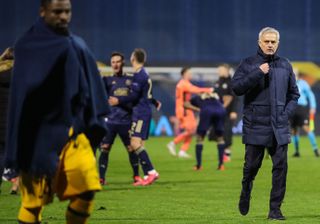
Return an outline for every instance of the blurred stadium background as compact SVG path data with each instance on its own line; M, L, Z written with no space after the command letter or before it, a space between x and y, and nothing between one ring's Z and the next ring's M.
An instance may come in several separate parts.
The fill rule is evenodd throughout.
M125 54L128 67L130 54L134 48L141 47L147 50L149 71L154 83L154 96L164 103L160 113L155 113L154 132L162 115L168 122L174 113L174 88L179 76L181 66L190 66L195 67L195 82L201 86L211 85L217 79L216 66L220 63L229 63L235 68L242 58L255 53L257 46L257 34L262 27L271 26L280 30L281 36L279 54L290 59L312 86L317 99L320 99L320 67L316 64L320 62L320 28L320 1L314 0L282 0L276 1L248 0L244 1L232 0L221 1L213 0L163 0L159 1L145 0L75 0L73 6L73 15L71 26L73 32L83 37L96 56L98 61L107 64L112 51L119 51ZM4 50L8 46L12 46L14 42L34 21L38 14L39 1L21 0L2 1L0 11L1 17L0 24L2 31L0 37L0 49ZM163 125L156 134L170 135L170 131L166 130L167 124ZM316 133L320 135L320 119L316 118ZM107 67L102 67L102 71L107 72L111 70Z

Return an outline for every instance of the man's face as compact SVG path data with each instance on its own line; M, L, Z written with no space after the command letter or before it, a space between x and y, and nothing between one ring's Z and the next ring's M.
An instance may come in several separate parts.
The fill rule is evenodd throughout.
M45 23L59 33L66 33L68 30L68 26L70 22L71 18L71 5L70 0L52 0L52 2L47 4L45 7L41 7L40 12L40 16L44 19Z
M192 72L189 68L187 71L186 70L183 76L185 79L190 80L192 79Z
M279 41L277 37L276 33L271 33L271 32L269 33L265 33L263 34L258 42L260 47L264 54L269 55L274 55L279 45Z
M133 66L134 65L136 60L135 59L134 53L132 53L130 59L131 65Z
M229 69L223 66L219 66L218 69L218 73L219 77L228 77L229 75Z
M117 74L121 72L122 72L122 71L124 64L122 58L121 60L121 56L120 56L116 55L118 56L113 56L111 59L111 66L114 73Z

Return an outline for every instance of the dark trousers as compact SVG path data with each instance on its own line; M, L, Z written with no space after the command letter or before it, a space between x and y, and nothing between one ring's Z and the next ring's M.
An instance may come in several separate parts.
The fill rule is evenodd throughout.
M234 123L234 121L229 118L229 114L227 114L225 118L224 127L223 137L225 142L225 147L227 148L232 146L232 140L233 134L232 130ZM209 132L208 137L209 141L216 141L217 139L217 137L215 133L214 127L211 127L210 131Z
M283 200L285 195L286 188L286 184L287 168L288 168L287 161L287 153L288 145L275 145L275 146L267 148L270 155L272 159L273 166L272 171L272 187L270 197L270 211L273 210L280 209ZM252 183L256 176L264 158L265 146L251 145L246 144L245 152L245 161L243 171L243 176L242 185L244 189L252 188Z
M224 135L223 135L226 147L227 148L231 147L232 143L232 139L233 135L232 128L234 124L234 121L230 119L229 114L228 114L225 120L224 127Z

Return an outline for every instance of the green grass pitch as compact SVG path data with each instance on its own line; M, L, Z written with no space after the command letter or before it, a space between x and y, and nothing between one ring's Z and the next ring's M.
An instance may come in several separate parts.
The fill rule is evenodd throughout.
M147 144L147 149L154 164L160 174L160 178L153 186L141 187L133 187L131 183L132 179L127 154L118 139L114 146L110 158L110 164L107 180L109 184L103 187L103 191L96 194L95 208L89 223L96 224L148 223L157 224L186 224L190 223L237 224L266 223L273 222L267 220L269 195L271 187L271 159L264 160L263 165L256 178L252 195L251 206L249 214L243 218L239 213L237 207L240 191L244 150L240 137L235 137L234 141L232 162L226 164L226 170L222 172L216 171L217 163L217 152L215 143L205 142L204 151L203 171L197 172L191 170L194 164L194 140L189 152L193 155L193 159L187 160L175 158L169 155L165 145L172 139L163 137L164 138L151 138ZM301 158L292 158L293 146L289 145L289 168L286 197L281 210L288 219L282 223L312 224L320 223L320 159L315 158L306 137L302 137L301 142ZM0 197L0 224L16 223L16 217L19 207L20 197L9 195L9 183L4 183ZM46 207L43 216L43 223L56 224L64 223L64 214L68 202L58 203L56 199L53 204Z

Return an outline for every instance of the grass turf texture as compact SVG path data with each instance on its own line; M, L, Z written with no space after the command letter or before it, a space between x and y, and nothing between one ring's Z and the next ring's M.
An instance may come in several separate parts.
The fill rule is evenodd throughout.
M203 165L203 170L197 172L192 170L194 163L194 141L190 150L193 159L188 160L175 158L169 155L166 144L172 139L164 138L151 138L147 145L147 149L156 168L160 173L160 178L153 186L141 187L132 187L131 169L128 162L128 156L118 139L115 144L111 153L109 171L107 179L109 184L103 187L103 191L96 194L95 208L89 223L95 224L110 223L155 223L160 224L164 223L177 224L199 223L232 224L271 223L266 219L268 212L268 203L271 186L271 159L264 160L263 165L254 183L250 211L248 215L244 217L239 214L237 207L240 191L244 150L240 137L236 137L234 141L232 162L226 164L226 171L216 171L217 165L217 152L215 143L206 142L204 146ZM308 224L320 223L320 215L319 211L320 203L319 187L320 183L320 159L315 158L306 137L301 137L301 158L292 158L293 146L289 145L289 168L286 197L281 209L288 220L281 223L300 223ZM4 183L0 197L0 223L16 223L16 217L19 206L20 197L9 195L9 183ZM58 203L56 199L52 205L46 206L43 216L43 223L64 223L64 216L67 202Z

